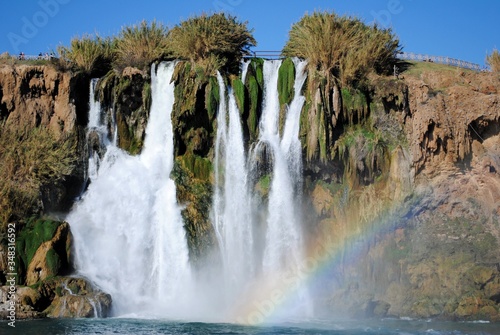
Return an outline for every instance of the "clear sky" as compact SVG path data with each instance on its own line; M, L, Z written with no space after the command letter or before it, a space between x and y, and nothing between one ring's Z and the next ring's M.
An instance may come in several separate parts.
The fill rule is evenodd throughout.
M334 11L339 14L354 15L369 23L375 20L384 27L391 27L400 39L405 51L457 58L483 65L487 53L500 46L500 0L478 0L474 1L456 0L297 0L278 1L265 0L115 0L3 0L0 5L0 53L6 51L15 55L22 51L28 55L48 52L55 49L60 44L68 45L71 38L78 35L97 32L103 36L117 34L122 26L155 19L171 27L194 15L223 10L238 17L239 21L248 21L249 28L253 29L258 45L254 50L281 50L286 41L290 27L306 13L316 10Z

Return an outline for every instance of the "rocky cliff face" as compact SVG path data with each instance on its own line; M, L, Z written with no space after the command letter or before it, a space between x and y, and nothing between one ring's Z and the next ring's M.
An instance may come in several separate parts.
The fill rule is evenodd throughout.
M345 311L345 303L351 307L351 314L374 316L406 316L428 318L499 320L500 286L500 253L498 248L500 235L499 151L500 147L499 123L500 113L498 89L500 83L498 75L447 69L417 73L410 71L400 83L401 88L383 97L385 113L400 125L407 141L406 149L397 147L391 154L388 174L372 184L359 188L356 196L348 196L346 211L351 214L341 213L343 206L323 215L320 228L328 230L336 239L350 241L351 245L346 245L344 260L338 268L340 280L333 288L335 295L328 304L338 311ZM312 200L317 212L326 203L335 208L335 193L318 190L316 185ZM361 234L353 233L353 228L362 230Z
M335 121L318 104L321 100L321 87L309 86L301 123L304 164L304 205L306 238L312 248L319 239L330 241L332 250L338 250L338 261L332 263L317 300L319 305L331 315L340 311L359 316L401 316L499 320L500 296L500 225L500 134L499 77L489 73L476 73L441 67L424 70L417 68L404 73L404 79L373 78L371 92L341 91L345 110L335 112ZM175 133L176 161L172 175L178 187L177 198L183 207L191 259L196 265L217 250L214 234L209 218L214 178L212 168L218 92L217 78L200 72L188 63L179 63L175 74L176 92L173 120ZM77 133L77 156L84 155L83 128L87 121L88 79L59 72L51 67L0 67L0 115L9 127L46 129L59 141L72 133ZM38 311L45 310L55 316L75 316L71 310L63 311L60 306L68 304L92 317L91 302L97 299L107 309L111 302L109 296L91 288L89 283L73 283L74 290L65 290L67 279L52 280L45 275L50 271L59 276L65 271L50 270L51 249L57 251L57 259L66 271L70 266L70 249L62 251L68 237L62 226L29 248L34 260L26 263L26 283L40 285L25 295L40 295L55 303L31 304ZM110 120L117 119L118 146L133 154L140 152L148 116L150 89L148 75L130 69L121 76L111 73L99 82L100 100L108 111ZM254 59L250 65L245 83L235 77L230 78L241 113L247 146L258 137L259 108L263 93L262 60ZM83 168L77 164L65 181L49 182L40 188L39 209L68 209L76 186L81 187ZM280 101L283 114L290 99L290 80L293 76L293 63L287 62L280 71ZM84 292L76 299L72 292Z
M110 297L95 289L84 279L71 279L60 276L68 275L73 270L72 259L72 238L68 224L51 220L39 220L35 219L56 212L67 211L83 188L86 157L84 128L87 122L89 86L87 78L67 72L61 72L51 65L41 66L1 63L0 68L0 156L2 179L0 183L0 255L0 284L12 283L10 273L16 273L14 280L18 285L16 298L17 318L30 318L48 315L81 317L94 316L95 312L92 306L102 306L103 316L107 313L111 302ZM0 288L0 317L7 317L9 304L9 285ZM9 247L8 228L15 230L15 252ZM67 289L67 281L78 281L75 287L83 288L77 292ZM15 253L15 270L10 267L7 256Z

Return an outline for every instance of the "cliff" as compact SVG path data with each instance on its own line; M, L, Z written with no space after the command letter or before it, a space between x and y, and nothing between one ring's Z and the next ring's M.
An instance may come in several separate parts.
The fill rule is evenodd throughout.
M304 162L304 228L310 249L326 240L336 256L323 277L316 278L318 303L329 316L343 312L358 316L398 316L500 320L499 216L500 212L500 135L499 76L491 73L477 73L431 64L418 64L403 74L402 78L372 77L367 91L342 90L343 109L331 113L322 103L322 82L310 79L305 87L306 103L302 112L300 130ZM4 221L19 223L20 235L50 225L26 220L30 216L68 210L79 192L83 190L86 155L84 128L87 122L88 78L58 71L50 66L28 66L0 67L0 113L5 129L38 129L51 135L50 141L59 149L62 143L74 143L61 157L71 152L70 169L41 178L27 185L36 190L29 211L16 210ZM209 216L212 201L214 147L219 90L216 78L187 62L179 62L174 75L176 98L172 119L174 128L175 164L172 176L177 186L177 200L182 205L191 261L197 268L217 250L215 235ZM116 118L119 146L132 154L140 153L144 139L151 97L149 75L129 68L121 76L111 72L98 83L99 97L111 120ZM46 310L53 300L52 315L65 315L58 306L70 298L63 289L68 279L39 278L36 271L50 246L57 251L60 267L50 272L57 276L71 272L71 251L60 247L68 239L62 223L27 249L18 249L20 254L29 253L20 284L34 285L44 304L29 304L39 311ZM263 60L252 59L244 82L236 75L224 79L233 87L241 115L246 147L256 142L263 96ZM279 85L282 125L287 105L293 97L294 64L287 59L280 69ZM98 297L104 306L110 306L110 298L78 281L73 285L86 296ZM267 195L266 176L263 171L253 191ZM3 201L18 209L7 195ZM22 133L15 139L23 143ZM13 174L13 183L21 179ZM0 272L7 273L4 265Z
M499 117L498 75L489 73L476 73L430 64L420 64L407 72L399 83L401 89L388 93L388 86L375 88L383 93L382 102L388 119L396 120L406 139L402 144L390 152L387 168L373 184L350 191L347 204L324 214L319 226L347 245L339 268L341 273L333 289L337 294L326 304L345 312L346 302L351 314L370 316L406 316L426 318L499 320L498 310L500 283L498 240L500 236L499 225ZM317 186L313 193L313 204L316 209L325 209L325 204L335 204L335 194ZM391 132L390 123L385 118L380 128Z
M70 278L61 277L73 272L72 239L69 224L47 219L38 219L50 213L52 217L57 217L57 213L68 211L76 198L82 191L85 178L85 163L87 159L84 128L87 123L88 105L88 79L83 76L62 71L51 65L8 64L3 62L0 66L0 157L2 178L0 182L0 281L2 285L15 283L29 287L18 287L16 299L17 318L38 317L48 314L54 316L94 316L90 299L102 301L105 314L111 302L109 295L102 295L83 279L76 280L75 287L81 287L82 294L65 289ZM0 289L0 317L7 317L9 304L9 285ZM73 307L61 312L57 309L67 302L67 295L71 295Z

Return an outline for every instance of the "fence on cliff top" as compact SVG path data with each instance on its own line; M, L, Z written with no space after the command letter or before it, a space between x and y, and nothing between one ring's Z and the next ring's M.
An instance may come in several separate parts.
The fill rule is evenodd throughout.
M397 58L403 60L423 62L430 62L452 66L477 71L489 71L489 68L482 66L478 64L443 56L433 56L425 54L419 54L411 52L401 52L396 55ZM281 51L262 51L252 51L250 56L245 57L247 58L258 57L268 59L279 59L283 58ZM25 60L30 60L49 59L54 56L43 55L45 56L28 55L24 55L23 58Z
M404 60L426 62L432 62L447 65L468 69L476 71L487 71L490 69L483 67L478 64L473 63L448 57L442 56L433 56L425 54L420 54L409 52L402 52L396 55L398 59Z
M411 52L401 52L396 55L397 59L405 60L423 62L432 62L436 63L441 64L477 71L489 71L488 67L483 67L478 64L443 56L433 56L425 54L419 54ZM280 51L262 51L252 51L252 55L248 57L256 57L270 59L279 59L283 58L283 57Z

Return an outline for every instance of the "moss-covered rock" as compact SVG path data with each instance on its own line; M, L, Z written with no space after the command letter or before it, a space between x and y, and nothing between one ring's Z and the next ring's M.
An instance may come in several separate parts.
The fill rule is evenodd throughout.
M176 184L177 188L177 198L178 202L183 208L181 214L184 221L188 243L190 260L196 267L200 267L208 258L212 257L212 253L216 250L216 239L214 230L210 220L210 215L212 203L212 185L207 176L211 163L199 157L180 157L175 160L172 177ZM195 166L202 166L198 171Z
M49 220L30 220L17 236L16 250L18 259L17 263L18 275L17 280L19 284L33 285L42 280L49 277L68 273L72 270L71 249L72 239L68 223Z

